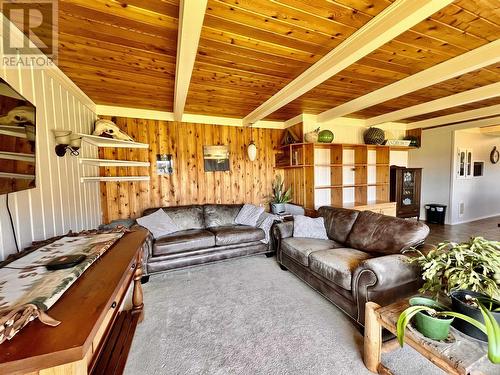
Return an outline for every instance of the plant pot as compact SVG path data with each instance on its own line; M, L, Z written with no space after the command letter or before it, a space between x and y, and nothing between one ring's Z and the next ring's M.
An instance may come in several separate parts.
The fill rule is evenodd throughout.
M463 314L475 319L484 324L484 320L481 311L476 307L465 303L465 296L468 295L479 298L490 298L486 295L481 293L465 290L458 290L450 293L452 301L452 307L453 311ZM469 323L462 320L457 319L453 324L454 327L461 332L467 335L486 342L488 341L486 334ZM491 312L497 322L500 324L500 312Z
M271 209L272 213L277 214L278 214L282 213L286 211L285 204L286 203L271 203Z
M453 322L454 318L436 318L422 312L418 312L414 317L415 328L426 337L435 340L445 340L448 336L451 323ZM437 310L445 310L445 306L429 298L421 297L414 297L410 299L410 305L415 306L426 306L431 307Z

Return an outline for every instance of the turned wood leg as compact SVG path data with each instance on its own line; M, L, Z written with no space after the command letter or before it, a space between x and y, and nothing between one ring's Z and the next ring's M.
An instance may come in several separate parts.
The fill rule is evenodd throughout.
M143 318L143 306L144 308L143 299L143 294L141 282L142 274L143 274L142 267L142 261L138 261L136 269L134 275L134 284L132 300L132 307L133 313L137 313L141 314L139 320L140 323Z
M378 372L381 359L382 336L381 334L382 328L378 320L376 311L380 306L373 302L367 302L365 308L365 320L364 343L364 361L366 368L375 373Z

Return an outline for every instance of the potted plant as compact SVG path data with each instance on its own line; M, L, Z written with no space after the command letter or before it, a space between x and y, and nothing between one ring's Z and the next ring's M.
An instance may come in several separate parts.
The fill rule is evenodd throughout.
M476 301L479 301L490 311L496 322L500 324L500 301L494 299L482 293L475 292L468 290L458 290L450 292L450 296L452 301L452 307L453 311L463 314L475 319L480 322L484 322L480 309ZM487 337L483 332L467 322L462 320L458 320L453 323L455 328L468 335L483 341L487 341Z
M420 332L426 337L436 340L443 340L448 338L450 326L454 319L453 317L441 316L434 316L424 311L418 311L414 317L414 322L417 329ZM430 298L424 297L414 297L409 300L410 306L426 306L438 311L446 311L446 306Z
M397 322L397 339L402 347L404 342L405 329L413 317L415 317L419 314L424 314L434 319L428 321L430 322L438 319L444 317L461 319L471 324L486 334L488 339L488 357L491 362L496 364L500 363L500 327L498 323L494 318L492 314L479 300L475 299L475 302L481 312L484 322L482 323L473 318L457 312L449 311L443 311L441 305L437 303L436 307L432 307L427 303L423 301L413 301L414 304L403 311L400 315ZM425 335L425 330L420 331L421 327L417 326L417 330ZM426 320L420 324L428 324Z
M494 311L498 308L500 292L500 242L487 240L481 237L475 237L464 243L442 242L433 250L426 254L414 249L408 251L417 251L418 257L409 258L409 262L418 264L422 269L422 277L425 282L420 292L430 292L437 296L442 293L451 297L453 310L482 322L482 315L478 307L469 296L480 300L492 314L499 323L500 321L500 311ZM460 320L455 320L452 325L462 332L473 337L486 341L486 335L468 322Z
M420 292L430 292L436 296L441 293L448 295L454 290L465 289L485 294L493 299L499 299L500 295L500 242L487 240L481 237L470 238L470 241L457 244L449 241L438 244L436 248L425 254L415 249L407 250L417 252L419 256L409 258L409 262L418 264L423 271L422 277L425 282Z
M285 204L290 202L292 200L291 193L291 188L285 191L284 183L282 179L281 175L276 175L275 179L272 185L272 196L270 197L271 211L276 214L285 212Z

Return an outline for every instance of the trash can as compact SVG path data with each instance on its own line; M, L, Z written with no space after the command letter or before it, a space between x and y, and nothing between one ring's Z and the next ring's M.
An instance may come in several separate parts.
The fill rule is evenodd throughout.
M429 223L439 224L444 225L446 214L447 205L435 204L427 204L426 206L425 204L426 214L426 222Z

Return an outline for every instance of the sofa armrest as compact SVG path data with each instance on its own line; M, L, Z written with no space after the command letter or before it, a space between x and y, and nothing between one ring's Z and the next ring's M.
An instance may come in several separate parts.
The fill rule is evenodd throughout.
M292 221L284 221L286 222L277 223L273 225L272 230L272 236L274 240L276 255L277 260L281 262L281 248L282 240L293 236L293 232L294 222Z
M351 284L351 288L353 295L356 300L358 309L358 321L364 325L365 304L369 301L373 301L382 305L386 305L396 301L401 298L417 292L422 283L420 268L416 265L407 262L408 256L400 254L392 254L369 259L360 263L353 273Z
M143 276L147 276L148 275L148 271L147 266L149 260L152 256L152 252L153 248L154 238L151 232L146 228L138 224L134 224L134 225L130 227L130 230L144 230L148 231L148 236L147 236L143 246L142 268L143 272Z

